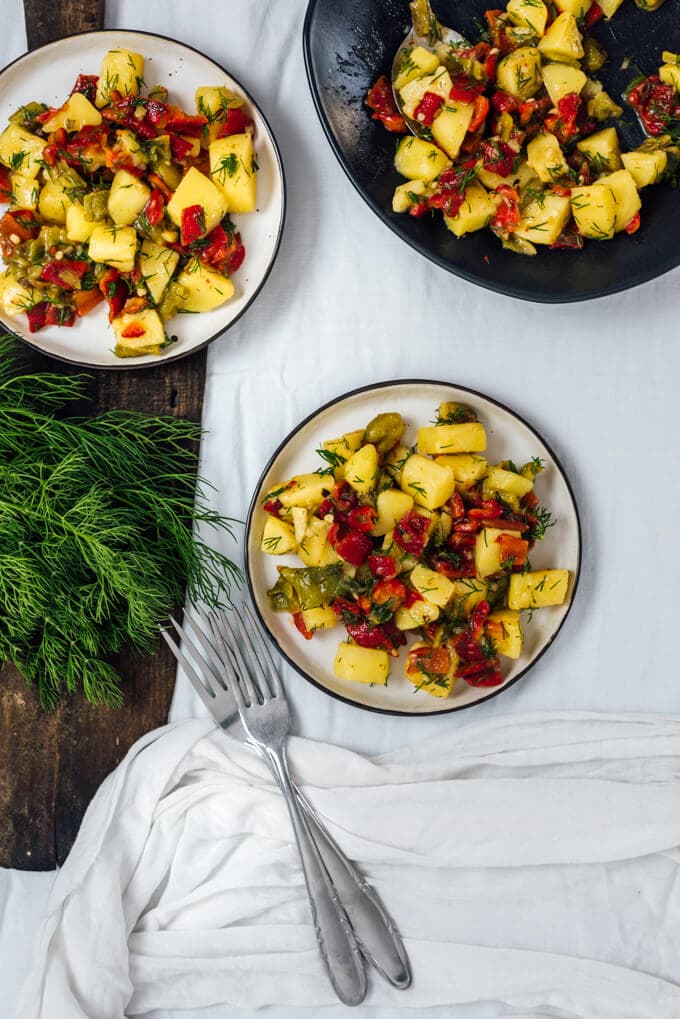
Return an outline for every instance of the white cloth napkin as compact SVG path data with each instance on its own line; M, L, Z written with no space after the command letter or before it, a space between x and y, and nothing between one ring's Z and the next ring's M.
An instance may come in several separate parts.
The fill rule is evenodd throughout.
M375 885L403 934L414 972L413 988L403 993L372 977L367 1004L410 1007L500 1001L511 1007L589 1019L677 1019L680 1015L680 717L568 714L523 716L472 725L419 747L371 759L329 745L293 738L290 748L294 771L333 834ZM157 1009L197 1007L217 1004L321 1006L335 1002L317 954L302 877L283 800L256 754L202 720L160 728L139 741L100 789L88 811L74 848L55 883L32 971L23 993L18 1019L116 1019Z

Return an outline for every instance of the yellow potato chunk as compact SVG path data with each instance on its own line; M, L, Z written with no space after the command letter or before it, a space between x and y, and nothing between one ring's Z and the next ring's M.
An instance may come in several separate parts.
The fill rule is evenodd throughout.
M541 181L546 183L558 180L570 172L558 140L554 135L548 132L541 132L527 144L527 163L534 171Z
M67 132L79 131L86 126L99 126L102 122L102 116L95 106L81 93L73 93L59 110L43 124L43 130L47 133L52 133L63 127Z
M266 499L278 499L285 508L297 506L313 510L327 497L333 485L332 480L327 476L312 473L296 475L283 485L276 485L267 495Z
M133 314L124 314L114 319L111 324L113 330L116 337L115 354L121 357L138 356L142 354L158 354L166 341L163 324L157 312L151 309L145 309ZM124 335L131 332L135 335Z
M497 200L489 194L478 181L475 181L465 189L463 196L463 203L455 217L444 216L446 227L457 237L461 237L468 233L485 228L496 213Z
M539 37L543 35L546 27L548 16L548 10L543 0L508 0L506 10L510 18L515 25L528 27Z
M338 623L338 617L332 608L326 604L318 607L310 609L302 610L302 614L304 625L310 633L313 633L335 627Z
M469 453L455 453L457 454L437 456L436 462L450 469L453 473L458 487L469 488L482 478L486 473L488 465L486 458Z
M234 293L234 286L230 279L222 274L205 266L197 259L192 259L176 277L176 281L184 290L183 302L182 306L185 311L194 312L204 312L212 310L220 306L231 298Z
M407 117L413 117L416 108L421 101L426 92L431 92L447 101L452 85L452 80L447 70L443 65L439 65L433 73L420 75L409 82L399 90L403 111Z
M564 10L555 20L548 29L538 45L540 52L544 59L560 62L579 61L584 55L581 35L574 15Z
M23 174L14 173L10 175L11 195L11 207L18 209L37 209L40 190L38 183L35 178L32 178Z
M298 555L305 566L313 566L317 567L330 565L339 561L339 557L328 541L328 536L332 523L313 517L308 520L306 530L302 538L298 540Z
M334 663L334 672L336 677L340 679L368 684L386 685L389 673L389 654L384 650L361 647L353 644L341 643L338 647Z
M396 523L400 519L413 508L414 502L413 497L405 492L395 489L387 489L378 493L376 501L377 519L372 532L373 536L382 536L392 531Z
M418 432L417 447L420 453L433 455L442 454L473 453L485 451L487 441L484 426L478 422L469 422L420 427Z
M488 590L488 586L484 581L473 578L463 578L453 582L454 591L453 592L452 601L462 608L466 615L469 615L476 605L487 598Z
M411 630L435 621L439 616L440 612L439 608L435 605L422 599L413 603L408 609L402 607L398 609L394 616L393 621L396 627L401 631L406 631Z
M600 6L606 19L610 20L622 4L623 0L598 0Z
M345 480L358 494L368 494L376 487L378 476L378 455L376 447L369 443L357 450L347 461L345 465Z
M439 59L437 55L421 46L417 46L411 49L404 49L398 73L394 81L395 90L400 90L411 81L423 75L430 74L436 70L439 65Z
M501 551L498 539L506 532L497 528L484 528L477 534L475 549L475 565L477 576L483 578L497 574L502 568L500 556Z
M615 232L623 231L637 214L641 207L641 202L634 178L628 170L623 169L599 179L597 183L610 188L615 201Z
M223 86L203 86L196 89L195 98L197 113L206 117L208 124L205 141L209 143L216 139L218 133L226 118L227 111L231 108L237 108L243 106L243 100L229 89Z
M7 270L0 278L0 305L5 314L12 317L20 315L38 301L42 299L42 295L36 296L34 290L22 284Z
M446 648L450 662L447 672L436 675L427 668L428 662L427 658L419 659L417 655L412 655L411 652L416 652L425 648L430 656L433 650L431 645L423 642L418 642L413 644L409 651L405 668L405 677L419 689L439 698L445 698L449 696L456 682L456 671L458 664L458 656L452 648Z
M620 154L624 166L631 174L638 189L658 182L666 171L668 160L667 152L659 149L650 152L637 150Z
M227 201L222 191L207 177L194 167L191 167L184 176L167 206L167 214L175 225L181 228L183 209L199 204L204 210L205 222L204 236L218 225L227 211Z
M102 62L95 100L95 105L100 109L111 102L111 93L115 91L124 96L137 96L143 83L144 63L144 57L126 49L117 49L108 51Z
M523 639L523 634L521 626L519 612L511 609L503 609L492 613L487 617L486 626L488 635L492 638L496 651L500 655L513 659L518 659L522 651Z
M613 236L616 222L616 203L612 190L598 182L586 187L579 187L572 189L571 198L572 211L575 223L579 231L583 236L601 240L609 239Z
M150 196L150 188L141 180L124 169L120 169L115 173L108 196L108 214L116 226L127 226L132 224L144 208Z
M444 608L454 595L454 584L444 575L418 563L411 573L410 580L413 587L421 594L422 598L432 604L436 605L440 608Z
M522 46L507 55L499 62L496 76L498 88L508 92L520 99L525 100L534 96L542 87L541 56L538 49L532 46Z
M495 465L489 469L483 484L483 491L488 497L498 493L501 497L508 496L513 496L520 499L533 489L533 481L521 475Z
M398 185L395 189L392 200L392 210L396 213L405 213L417 202L420 197L428 193L428 185L425 181L417 180L409 180L402 184Z
M583 154L591 165L592 169L598 174L612 172L621 168L622 164L618 135L615 127L609 127L593 134L577 143L577 147Z
M158 305L179 261L179 254L172 249L146 238L142 244L139 261L140 269L148 290L154 302Z
M473 116L474 103L465 104L448 99L440 108L434 119L431 127L433 139L446 154L452 159L457 158L463 141L466 135Z
M77 202L67 206L65 218L66 228L66 232L68 240L81 243L89 241L90 237L96 226L96 222L87 220L85 216L83 207L81 203Z
M578 22L584 17L592 5L593 0L554 0L556 8L560 11L570 13Z
M384 461L384 468L391 478L398 484L400 479L403 468L411 453L407 447L399 445L387 454Z
M411 136L402 139L399 143L395 154L394 165L398 173L410 180L420 180L428 182L440 175L451 164L447 156L435 145L422 139Z
M572 93L580 94L586 83L587 78L584 72L577 67L562 63L548 63L542 69L543 79L546 89L554 105L557 106L559 100Z
M513 574L510 579L507 601L510 609L518 610L560 605L566 600L569 580L569 570L553 569L551 570L535 571L519 574Z
M90 237L88 251L89 256L92 260L110 265L122 272L130 272L134 269L138 238L135 229L131 227L110 227L99 224L94 227Z
M531 201L523 210L519 226L515 230L515 236L536 244L552 245L563 231L571 217L571 204L568 197L547 193L542 196L541 201Z
M359 429L344 435L337 439L334 439L323 442L322 447L325 451L343 460L345 462L339 462L334 471L334 475L337 481L345 478L346 468L346 463L353 453L359 449L363 442L365 431L364 429Z
M429 510L433 510L445 504L455 491L455 479L452 472L447 468L419 454L413 454L407 461L402 471L400 483L401 489L412 496L416 504Z
M664 64L659 69L659 77L661 81L672 86L676 91L680 92L680 67L676 64Z
M12 123L0 134L0 163L29 178L36 178L43 164L43 152L47 142L18 125Z
M255 210L257 198L257 162L253 148L252 136L248 133L242 133L215 140L209 145L211 179L221 192L225 199L228 211L238 213L247 213Z
M263 552L272 555L279 555L294 551L297 547L297 543L294 530L289 524L272 515L268 515L263 530L260 547Z

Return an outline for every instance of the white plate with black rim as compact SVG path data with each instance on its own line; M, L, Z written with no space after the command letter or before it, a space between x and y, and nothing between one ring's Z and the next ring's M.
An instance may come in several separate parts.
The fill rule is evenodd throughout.
M524 676L552 644L568 615L578 584L581 555L581 539L579 517L571 486L555 454L537 431L513 411L486 395L446 382L411 380L380 383L344 394L311 414L283 440L262 473L250 506L246 529L246 574L252 600L264 628L280 653L309 682L339 700L373 711L402 715L431 715L460 710L497 696ZM266 493L294 475L317 470L320 461L315 452L323 442L363 427L377 414L397 410L408 424L403 443L413 446L418 428L432 421L438 405L444 401L459 401L472 407L487 430L489 462L509 459L520 463L539 456L546 465L536 482L536 492L542 505L549 508L556 522L531 552L532 569L563 568L570 570L568 595L564 605L540 609L523 622L525 641L519 660L502 659L503 684L493 688L471 687L459 678L449 698L440 699L417 689L404 677L405 649L392 662L387 686L346 682L334 676L333 663L338 643L346 638L342 625L316 634L308 641L297 631L289 614L271 611L267 593L277 580L277 565L301 566L296 555L271 556L259 550L266 514L262 505Z
M83 33L66 37L24 55L0 71L0 129L4 129L11 114L29 101L40 101L57 108L66 100L79 74L97 74L107 50L126 47L145 56L145 79L149 85L163 85L169 90L170 100L191 114L195 108L195 89L207 85L224 85L244 97L244 109L255 122L254 142L258 163L258 203L256 212L232 216L246 248L246 257L241 267L232 275L236 295L223 306L207 313L178 315L167 324L168 333L178 338L163 354L120 359L113 354L114 341L105 306L101 305L70 328L51 326L31 335L25 317L0 316L3 325L31 346L55 358L89 367L121 369L141 368L179 359L205 346L234 324L257 297L271 270L279 248L285 213L285 182L280 153L268 123L252 97L228 71L190 46L153 33L120 30Z

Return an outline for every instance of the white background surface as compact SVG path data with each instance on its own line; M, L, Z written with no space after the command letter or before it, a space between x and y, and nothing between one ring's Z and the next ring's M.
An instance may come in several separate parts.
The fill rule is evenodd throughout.
M291 672L288 684L302 734L373 754L433 737L447 729L509 712L561 709L668 712L678 710L677 645L678 508L680 493L677 381L680 373L678 270L634 291L581 305L550 306L525 304L477 289L427 262L400 242L360 200L332 155L315 115L304 74L301 45L303 0L204 0L199 6L161 0L107 0L107 28L127 27L167 34L201 49L239 77L266 114L282 151L288 186L287 224L278 261L260 297L239 323L211 348L204 420L203 471L217 487L220 510L243 520L252 490L269 455L298 420L346 389L388 378L427 377L452 381L484 391L519 411L553 446L572 481L582 520L584 565L576 604L555 645L528 677L493 702L457 716L408 720L380 718L329 699ZM49 875L0 874L0 997L7 1015L28 962L31 941L51 879ZM3 64L25 50L21 0L2 0L3 28L0 57ZM459 1019L479 1019L502 1014L493 1005L465 1008ZM194 711L188 693L180 688L174 705L177 719Z

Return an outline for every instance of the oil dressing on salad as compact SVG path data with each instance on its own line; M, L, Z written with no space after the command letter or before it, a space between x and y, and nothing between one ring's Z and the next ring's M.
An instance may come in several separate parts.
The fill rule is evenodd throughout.
M99 75L80 75L63 105L52 109L37 100L18 109L0 136L0 201L10 207L0 220L0 246L7 271L0 277L0 306L7 316L26 315L31 333L50 325L70 326L105 300L115 340L115 354L124 357L161 353L175 339L166 332L166 323L179 313L209 312L235 295L231 276L242 264L246 250L229 214L255 211L257 160L253 145L254 123L243 107L243 99L226 87L210 85L196 89L196 111L189 114L171 102L165 87L145 87L144 57L122 48L106 53Z
M564 604L570 587L570 572L564 569L532 569L531 550L553 524L549 510L541 505L533 487L544 466L539 458L518 466L510 460L491 465L486 458L487 431L469 406L457 403L441 403L434 424L420 427L414 447L402 445L406 424L398 412L381 413L364 427L325 442L318 451L324 464L314 472L296 476L269 489L262 504L267 515L260 541L260 550L271 555L296 555L303 566L278 566L278 580L268 593L271 610L291 613L294 624L307 640L319 631L343 625L347 636L338 646L333 669L338 679L387 685L390 668L411 635L417 638L407 649L404 674L416 689L439 698L449 697L458 680L473 686L493 687L503 683L502 658L519 659L523 650L523 627L536 609Z
M580 249L586 240L607 240L619 233L633 234L640 228L641 190L662 180L675 180L680 152L680 55L664 50L657 74L634 77L634 58L629 58L631 80L621 104L607 94L597 76L609 56L589 31L601 18L612 18L623 0L509 0L505 10L487 10L483 39L475 45L442 43L442 31L426 0L415 0L411 5L415 34L423 43L404 49L393 82L383 75L368 92L365 103L387 130L404 136L397 144L394 167L406 181L394 190L392 211L418 217L441 210L446 227L457 237L489 227L508 250L535 256L538 247ZM635 110L648 138L634 151L622 152L615 122L626 115L624 105ZM664 0L635 0L639 8L655 11Z

